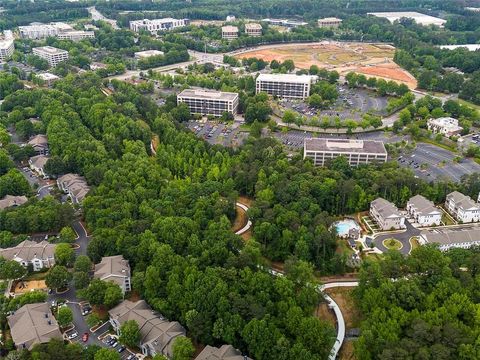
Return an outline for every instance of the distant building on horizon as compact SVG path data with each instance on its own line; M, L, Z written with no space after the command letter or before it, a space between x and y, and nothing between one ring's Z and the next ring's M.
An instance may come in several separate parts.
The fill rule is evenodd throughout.
M245 24L245 33L249 36L255 37L259 37L262 36L262 28L261 24L257 23L249 23Z
M142 30L145 30L149 32L153 35L155 35L160 31L167 31L183 27L189 25L189 19L162 18L163 19L155 19L151 20L147 19L130 21L129 25L131 30L135 32L138 32Z
M237 39L239 34L239 30L238 27L229 25L228 25L221 27L222 35L222 39L230 40Z
M328 18L324 18L320 19L317 21L318 27L323 28L337 28L341 25L342 21L343 20L335 17L330 17Z

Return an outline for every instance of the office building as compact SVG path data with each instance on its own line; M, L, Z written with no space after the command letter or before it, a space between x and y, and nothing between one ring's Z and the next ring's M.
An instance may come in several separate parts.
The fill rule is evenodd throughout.
M256 93L265 92L270 95L280 97L280 98L305 99L310 95L310 91L311 85L317 81L317 77L309 75L279 74L260 74L256 80Z
M457 191L455 191L446 195L445 207L452 217L454 217L458 222L463 223L480 222L480 208L479 204L474 202L470 197L463 194Z
M151 20L147 19L140 20L130 21L130 29L135 32L138 32L142 30L145 30L149 32L153 35L156 35L160 31L166 31L182 27L189 25L189 20L187 19L161 18L163 19L155 19Z
M290 28L292 28L309 25L308 24L307 22L291 20L283 19L276 19L266 18L261 20L263 21L261 22L265 22L271 25L278 26L282 26Z
M371 202L370 211L370 215L377 224L381 230L387 231L388 230L401 229L405 228L405 218L394 204L382 198L378 198Z
M304 158L311 158L315 166L324 166L330 161L340 156L344 156L348 161L351 166L355 166L372 163L372 162L383 163L387 161L387 152L382 141L364 140L338 139L318 138L308 138L304 140Z
M61 62L68 60L69 56L68 51L60 49L50 46L46 46L40 47L33 48L33 54L45 59L48 63L50 67L55 67Z
M249 24L245 24L245 32L248 36L257 37L262 36L262 28L261 24L255 23L247 23Z
M330 18L326 18L320 19L317 21L318 27L323 28L337 28L341 25L342 21L341 19L333 17L328 17Z
M78 31L74 30L72 31L60 32L56 37L61 40L66 40L79 41L83 39L90 38L92 39L96 37L93 31Z
M212 115L218 117L222 116L226 112L236 115L238 107L239 99L239 93L223 92L205 89L186 89L177 95L177 103L185 103L189 106L190 112L203 115Z
M442 217L442 212L435 206L433 202L420 195L416 195L408 200L406 208L407 212L415 222L421 226L429 226L440 225Z
M423 245L431 243L438 244L440 250L446 251L452 248L460 248L467 249L474 245L476 246L480 245L480 228L477 227L473 228L449 228L430 230L425 231L420 234L419 243Z
M7 39L3 40L0 40L0 61L2 62L8 60L13 54L15 48L14 47L14 41L11 39Z
M62 340L63 338L56 320L51 311L48 303L38 303L28 304L21 307L12 314L6 318L10 329L11 336L17 350L31 350L37 344L42 344L47 343L54 338Z
M122 290L123 295L131 290L130 268L128 260L125 260L122 255L103 257L100 263L95 265L94 279L95 278L105 281L109 281L113 282L118 285Z
M58 22L54 22L56 23L44 24L39 23L26 26L18 26L19 33L21 38L33 39L34 40L44 39L48 37L55 37L62 32L73 31L73 28L69 25L64 23Z
M143 51L135 52L134 55L135 59L139 60L148 58L154 56L164 55L164 52L157 50L145 50L147 51Z
M432 118L427 121L427 125L429 130L430 130L434 133L439 133L443 135L448 137L462 133L463 128L459 126L459 123L457 119L449 117L442 117L440 118Z
M239 32L238 27L229 25L222 27L222 39L230 40L237 39L238 37Z

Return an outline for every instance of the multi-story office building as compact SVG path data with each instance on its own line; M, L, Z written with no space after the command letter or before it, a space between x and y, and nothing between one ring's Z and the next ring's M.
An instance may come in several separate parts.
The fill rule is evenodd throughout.
M257 37L261 36L262 34L262 28L261 24L255 23L247 23L249 24L245 24L245 32L248 36Z
M331 17L327 18L319 19L317 23L318 23L318 27L325 28L337 28L341 25L342 21L341 19L333 17Z
M5 61L11 57L14 51L14 41L12 40L0 40L0 61Z
M135 59L139 60L142 59L148 58L154 56L164 55L164 52L157 50L147 50L143 51L135 52L134 55Z
M68 51L60 49L50 46L46 46L40 47L33 48L33 54L38 56L44 59L48 62L51 67L55 67L57 65L61 62L68 60L69 56Z
M239 98L238 93L225 92L203 89L184 89L177 97L178 103L186 103L189 107L191 113L197 113L203 115L212 115L218 117L222 116L225 111L234 115L237 113Z
M49 37L56 37L59 33L64 32L71 31L74 29L69 25L64 23L58 22L47 24L37 24L25 26L19 26L19 32L21 38L36 39L43 39Z
M239 38L238 37L239 32L238 27L229 25L222 27L222 39L230 40L235 39Z
M309 75L277 74L260 74L256 80L256 93L265 92L271 95L283 98L287 98L306 99L310 94L311 85L317 81L317 77Z
M400 229L405 228L405 218L394 204L382 198L378 198L371 202L370 211L370 215L373 219L378 225L381 230L387 230Z
M189 25L189 19L162 18L163 19L155 19L151 20L147 19L140 20L130 21L130 29L133 31L138 32L142 30L148 31L153 35L157 34L160 31L166 31L185 26Z
M462 223L479 222L480 220L480 205L472 200L470 197L463 194L457 191L455 191L446 195L445 207L448 212L458 221Z
M95 38L95 35L93 31L77 31L76 30L72 31L60 32L56 37L61 40L66 40L79 41L83 39L90 38Z
M328 162L340 156L345 156L351 166L357 166L363 164L368 164L374 162L379 162L383 163L387 161L387 152L382 141L362 140L340 139L314 138L308 138L304 140L304 158L311 158L316 166L324 166Z

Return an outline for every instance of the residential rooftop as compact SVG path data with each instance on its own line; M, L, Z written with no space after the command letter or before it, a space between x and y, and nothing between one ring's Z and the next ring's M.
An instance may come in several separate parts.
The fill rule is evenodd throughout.
M416 195L409 199L408 203L411 203L416 209L416 210L422 214L429 214L435 212L439 212L439 209L435 206L433 202L425 198L424 196L420 195Z
M454 201L456 207L460 207L464 209L478 208L480 206L468 196L461 193L457 191L453 191L447 195L447 200L451 200L450 199Z
M304 140L304 147L305 151L329 152L342 153L358 153L381 154L388 154L382 141L366 140L339 139L317 138L308 138Z
M50 258L54 258L55 248L57 246L46 241L42 241L38 243L33 241L25 240L14 247L0 249L0 256L7 260L11 260L20 259L26 261L30 261L35 258L43 259Z
M25 196L17 196L7 195L2 199L0 201L0 210L4 210L4 209L16 206L20 206L28 202L28 198Z
M112 277L130 277L130 268L128 260L124 259L122 255L103 257L100 263L95 265L94 278L105 279Z
M371 206L375 208L378 213L382 215L383 218L394 217L402 216L401 215L397 207L392 203L382 198L378 198L373 201L372 200Z
M241 354L241 352L230 345L223 345L219 348L207 345L202 351L194 360L253 360L248 357Z
M191 89L186 89L181 92L177 97L190 98L213 99L223 100L228 101L228 100L233 101L238 97L238 93L228 92L224 92L213 90L207 89L189 88Z
M472 243L480 240L480 228L459 228L443 229L427 230L422 232L421 235L428 243L435 243L441 245L461 244Z

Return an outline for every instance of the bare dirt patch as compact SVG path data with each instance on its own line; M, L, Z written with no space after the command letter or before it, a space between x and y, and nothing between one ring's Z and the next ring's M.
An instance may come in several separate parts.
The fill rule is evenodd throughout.
M303 44L290 44L266 46L255 50L249 51L236 55L238 59L257 57L269 62L275 59L282 62L288 59L293 60L297 67L308 69L312 64L330 70L335 70L344 75L351 71L362 73L366 75L374 76L407 84L411 88L415 88L417 84L414 77L392 61L396 49L392 46L387 44L373 44L350 42L340 42L324 41L319 43Z
M346 287L341 287L337 288L326 289L326 293L331 296L340 308L344 317L346 327L347 331L352 328L358 327L361 319L360 314L356 306L355 302L353 298L352 292L354 288Z
M338 356L339 360L355 360L356 358L354 352L354 341L347 339L343 342L343 343Z
M29 292L35 290L44 290L48 288L46 285L44 280L32 280L28 281L19 281L16 285L14 291L15 294L21 294Z

